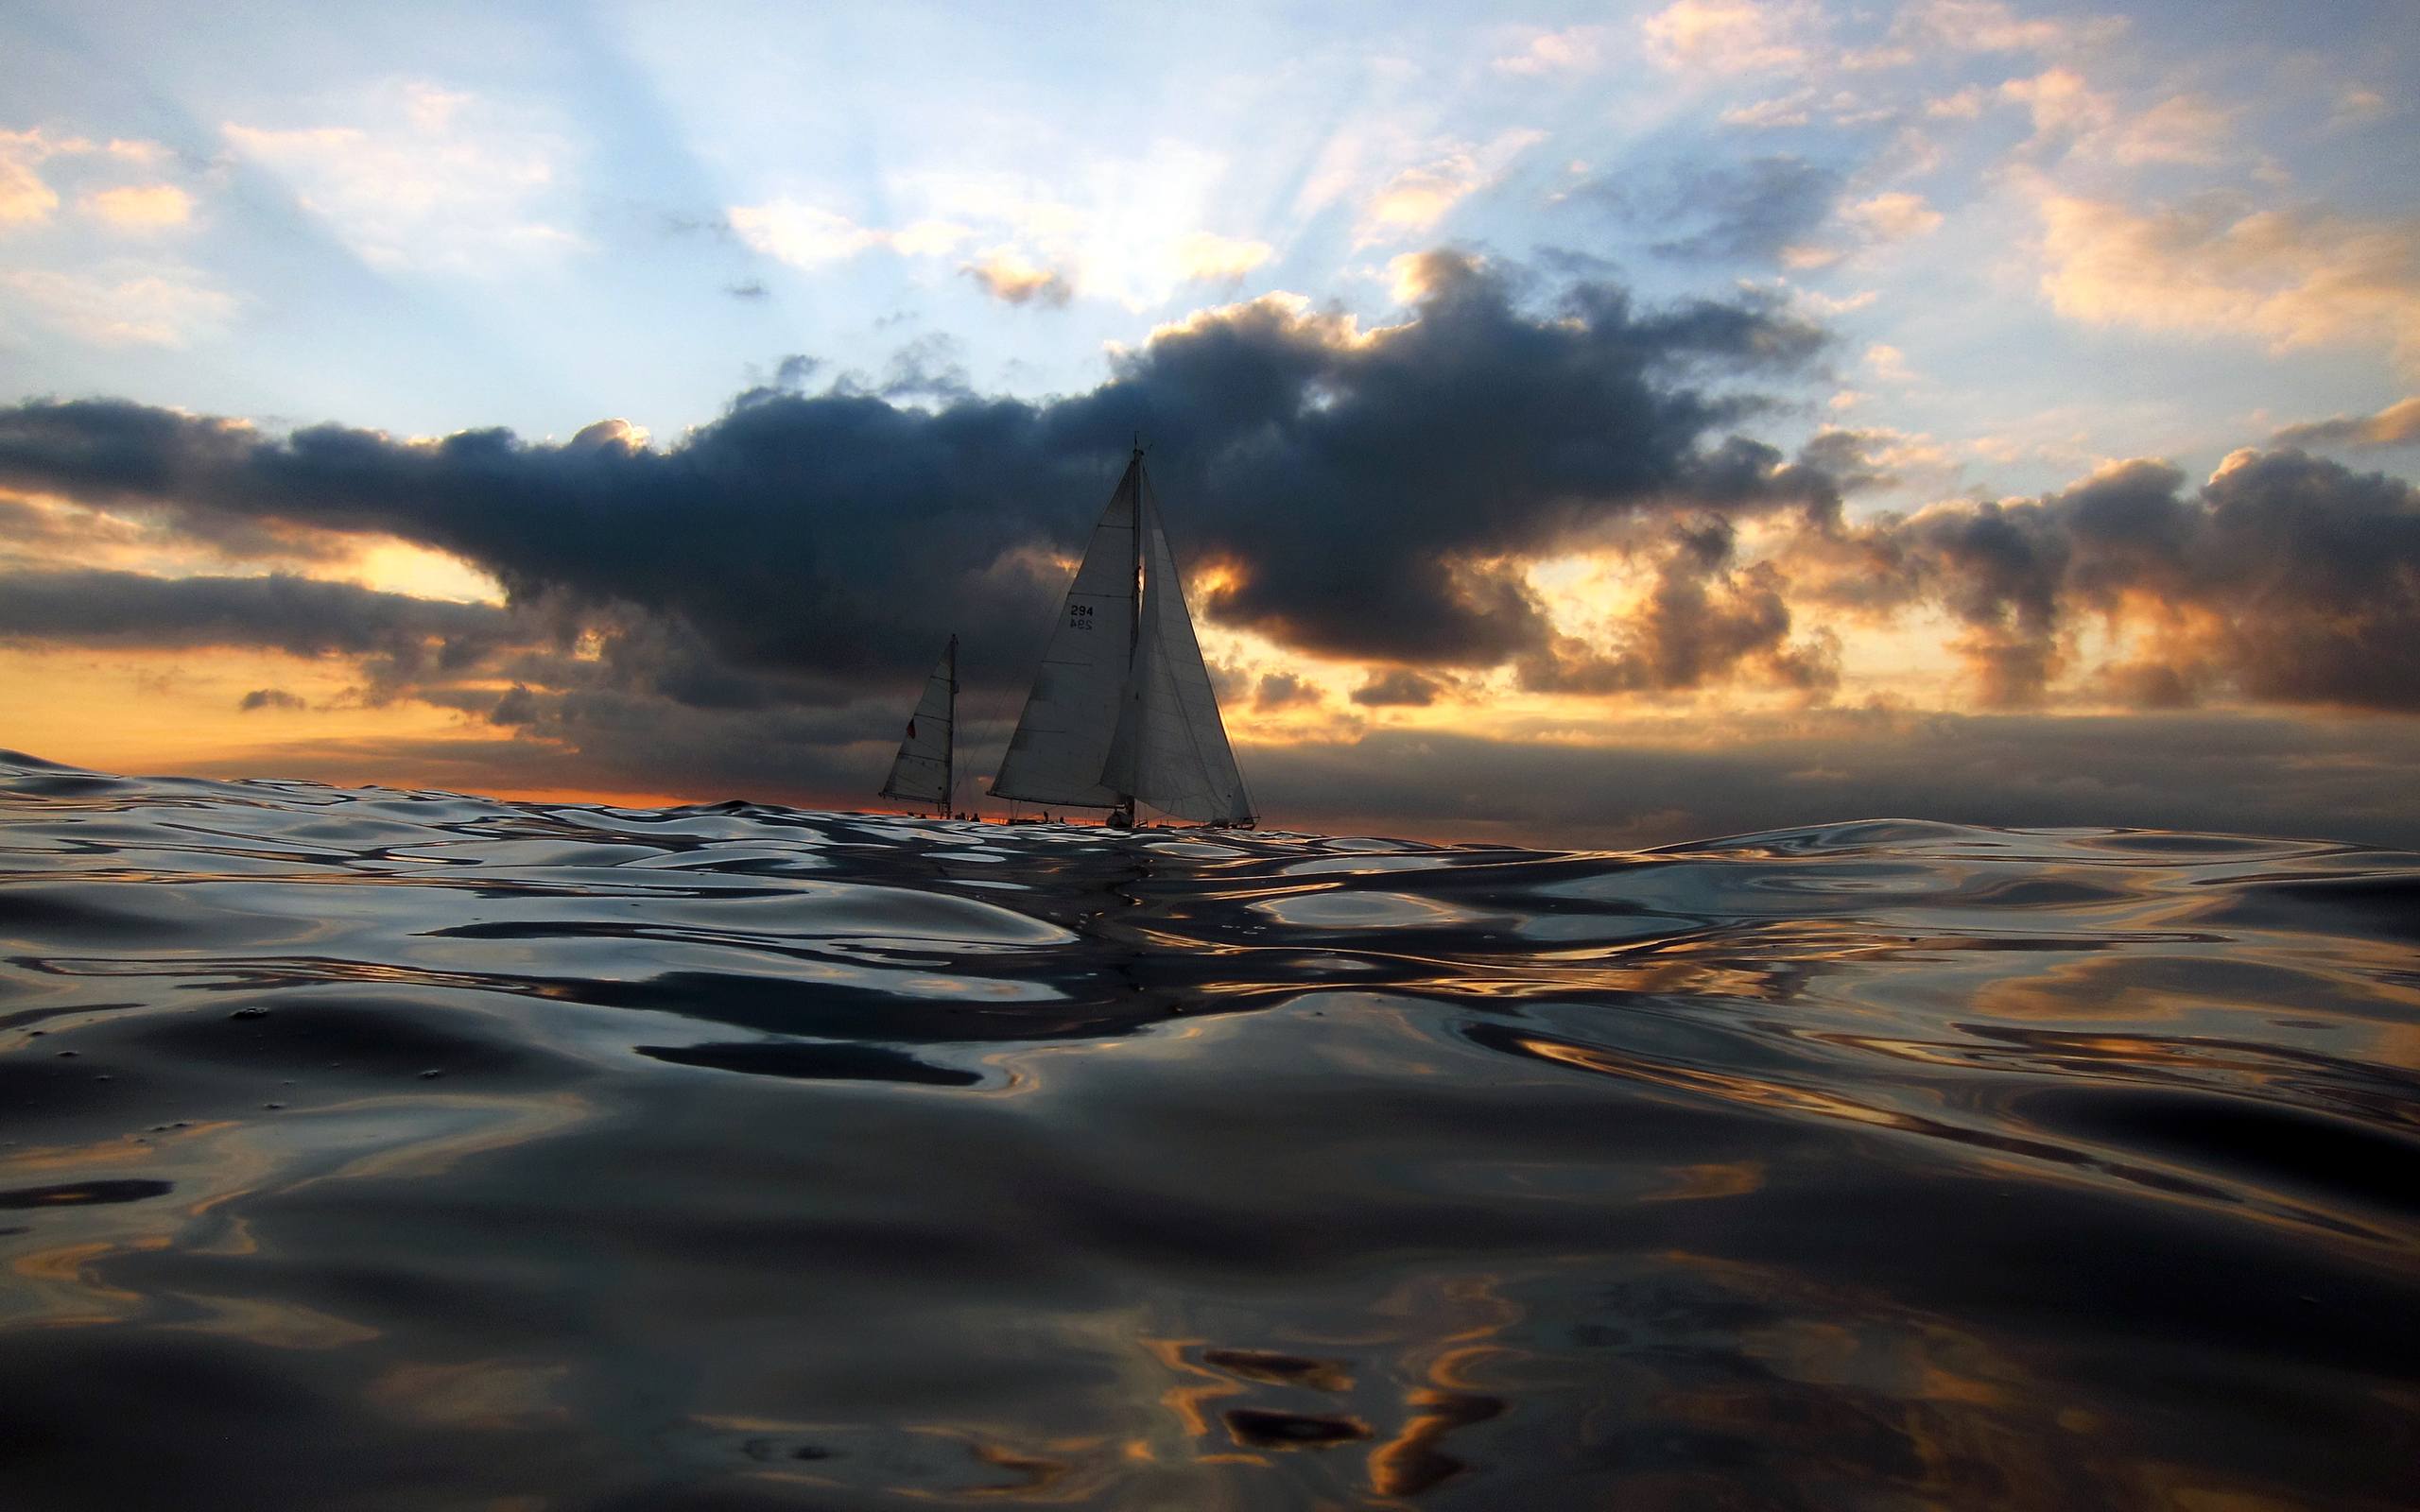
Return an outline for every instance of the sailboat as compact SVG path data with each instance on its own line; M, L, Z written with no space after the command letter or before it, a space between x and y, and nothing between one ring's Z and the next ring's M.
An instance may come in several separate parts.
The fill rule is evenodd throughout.
M954 717L957 682L958 636L952 635L942 657L930 675L922 696L910 717L889 775L879 792L882 797L908 801L935 803L942 818L950 815L954 782Z
M1139 804L1208 825L1245 828L1255 822L1253 806L1230 746L1138 444L1098 524L1066 595L1040 669L991 789L994 798L1072 808L1106 808L1112 825L1132 825Z

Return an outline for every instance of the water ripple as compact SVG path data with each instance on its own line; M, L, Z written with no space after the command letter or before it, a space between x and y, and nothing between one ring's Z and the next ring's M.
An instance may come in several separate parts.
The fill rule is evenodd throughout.
M1619 854L928 821L738 804L638 811L271 782L117 779L8 757L0 773L0 1366L11 1505L700 1506L1745 1506L2398 1505L2420 1441L2420 857L2336 845L2135 831L2001 831L1876 819Z

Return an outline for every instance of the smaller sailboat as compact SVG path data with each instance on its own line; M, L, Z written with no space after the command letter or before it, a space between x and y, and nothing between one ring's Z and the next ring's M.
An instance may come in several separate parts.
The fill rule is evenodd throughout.
M939 816L949 817L954 789L954 713L958 688L957 670L958 637L952 634L942 658L933 670L907 727L889 776L880 790L881 797L910 802L935 803Z

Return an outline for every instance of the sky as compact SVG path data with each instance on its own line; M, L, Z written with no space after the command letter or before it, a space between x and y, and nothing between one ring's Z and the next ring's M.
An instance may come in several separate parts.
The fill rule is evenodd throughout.
M726 799L872 807L902 723L946 636L961 637L961 770L995 765L1082 541L1140 432L1241 764L1270 825L1536 844L1632 846L1887 815L2005 825L2132 825L2420 844L2420 38L2404 0L2070 9L1979 0L1268 7L228 6L19 2L0 13L0 746L78 766L634 802Z

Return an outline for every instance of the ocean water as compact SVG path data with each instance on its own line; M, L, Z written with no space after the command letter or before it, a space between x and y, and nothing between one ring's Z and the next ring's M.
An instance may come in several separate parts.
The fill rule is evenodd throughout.
M0 765L0 1499L10 1508L1826 1507L2389 1507L2420 1496L2420 857L2332 845L2191 834L1854 822L1631 854L1456 848L1375 840L982 825L727 805L637 812L289 783L115 779L14 758Z

